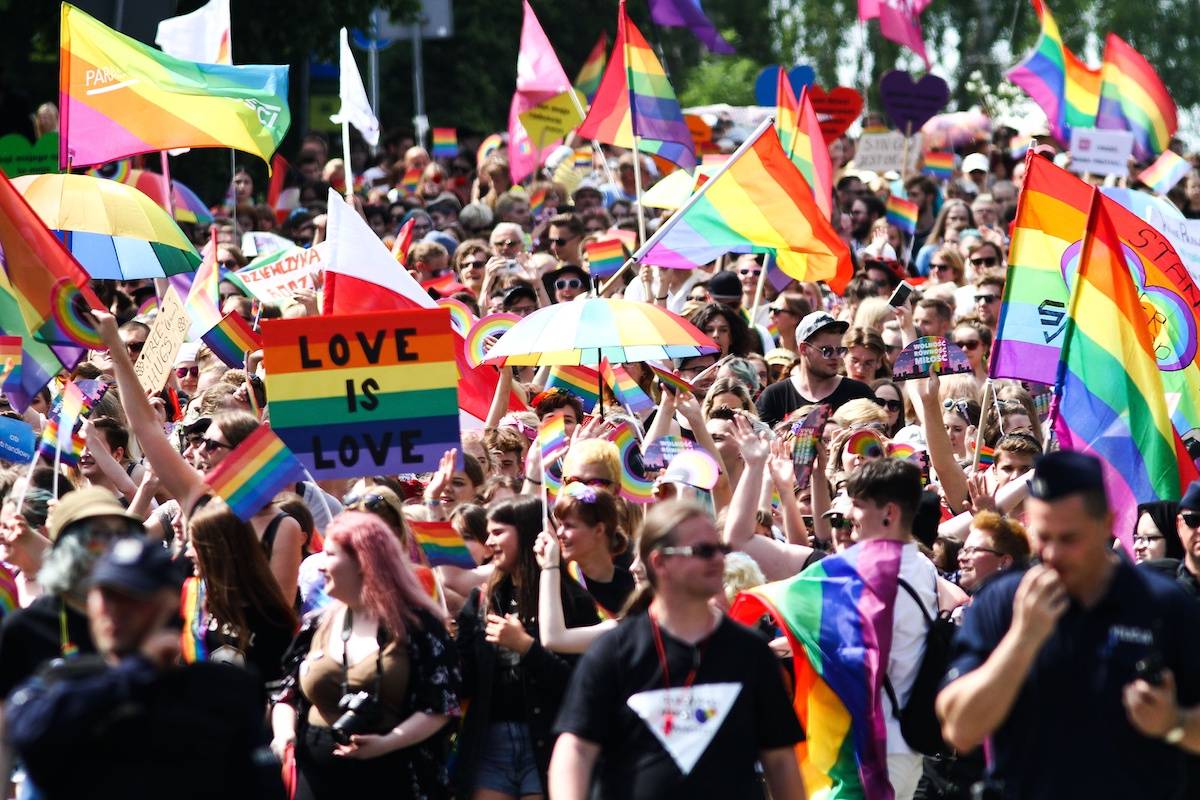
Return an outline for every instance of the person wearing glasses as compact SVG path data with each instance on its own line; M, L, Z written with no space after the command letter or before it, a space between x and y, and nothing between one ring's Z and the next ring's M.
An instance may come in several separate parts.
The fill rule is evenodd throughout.
M840 372L842 362L848 351L842 344L842 338L849 327L849 322L835 319L825 311L814 311L803 318L797 327L796 338L800 344L799 362L792 370L790 375L766 388L759 397L757 403L760 419L769 426L774 426L793 411L803 406L819 402L829 404L834 412L844 403L856 398L871 399L875 396L867 384L842 376Z
M804 798L804 790L793 748L805 736L786 696L779 664L766 643L750 630L726 618L712 599L723 593L724 555L728 552L708 512L700 505L672 500L654 505L644 522L638 550L648 582L632 600L627 618L588 649L574 671L554 729L559 733L549 771L549 793L555 800L616 799L751 797L763 795L763 779L775 800Z
M964 351L971 366L975 377L981 382L988 378L988 360L992 343L992 331L980 321L972 319L960 321L953 330L950 340Z
M968 248L967 261L976 276L980 276L1006 267L1002 247L995 242L985 239L974 243Z
M798 351L798 344L796 338L796 329L800 322L813 310L807 298L799 292L784 292L774 299L768 306L769 321L774 324L778 332L778 346L794 353Z
M589 273L582 267L575 263L563 263L558 268L548 272L543 276L542 280L547 292L554 303L570 302L582 295L586 295L591 287L591 281Z
M954 246L943 246L935 251L930 258L930 272L927 286L950 283L959 288L964 285L965 263L962 256Z
M975 312L979 319L995 334L999 322L1001 306L1005 282L1002 276L992 273L976 279L974 296Z
M1028 535L1023 526L1015 520L992 511L984 511L976 514L972 521L966 541L958 553L959 586L970 594L975 595L987 580L1005 570L1024 568L1030 556L1030 544Z
M490 256L488 245L483 239L467 239L456 248L452 262L453 269L459 281L479 299L483 298L482 292L486 267Z
M1144 503L1138 505L1133 537L1134 559L1136 563L1159 562L1167 560L1174 572L1184 556L1183 544L1176 528L1180 512L1179 502L1167 500ZM1200 524L1200 517L1189 511L1188 516L1194 522Z
M874 402L887 413L888 420L885 426L885 434L889 437L894 437L907 423L910 413L905 394L900 389L898 385L888 378L882 378L871 382L870 385L874 392Z
M1183 549L1183 558L1176 575L1177 582L1193 600L1200 600L1200 482L1192 482L1180 502L1180 512L1178 517L1176 530Z
M555 256L557 260L565 264L578 265L582 263L580 251L581 241L586 232L582 219L574 213L562 213L552 217L549 221L546 241L549 252Z

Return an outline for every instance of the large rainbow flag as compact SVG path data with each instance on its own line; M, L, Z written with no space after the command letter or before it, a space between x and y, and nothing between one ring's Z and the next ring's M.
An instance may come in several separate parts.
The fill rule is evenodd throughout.
M831 215L832 199L832 166L827 147L821 134L818 117L807 95L806 86L797 100L785 70L780 67L778 76L776 129L783 149L808 182L818 206L827 218Z
M1041 33L1031 52L1019 63L1007 72L1008 79L1023 89L1045 112L1053 134L1064 143L1069 141L1071 127L1093 127L1100 101L1100 70L1089 68L1065 46L1056 22L1043 0L1030 0L1041 24Z
M804 281L825 280L839 293L851 277L853 267L847 247L818 206L807 181L782 148L778 135L766 119L714 177L703 183L689 201L665 223L635 254L635 259L668 268L691 269L712 263L725 252L774 254L779 268L792 278Z
M59 100L60 114L60 168L96 165L142 153L179 148L221 147L240 150L269 161L290 126L287 66L231 66L193 62L175 58L113 30L72 5L63 2L61 9Z
M1178 126L1176 106L1167 89L1154 69L1144 57L1116 34L1108 33L1101 72L1100 98L1096 123L1096 128L1124 129L1132 132L1134 139L1133 155L1139 160L1148 161L1166 149Z
M1170 419L1163 378L1155 353L1157 344L1148 327L1142 296L1128 267L1126 248L1100 192L1095 189L1069 310L1056 389L1059 401L1054 427L1062 448L1086 452L1101 459L1110 507L1117 516L1114 529L1129 551L1138 503L1176 499L1198 473Z
M795 672L794 706L806 733L806 740L795 748L808 797L889 800L894 797L887 771L886 720L882 700L882 686L891 647L893 616L903 544L893 540L870 540L810 566L794 578L757 587L738 596L729 614L735 619L749 625L769 612L791 642Z
M990 376L1055 384L1067 323L1067 311L1092 204L1092 187L1042 157L1028 157L1026 178L1014 226L1001 314L990 364ZM1200 291L1178 253L1162 233L1111 199L1102 195L1098 201L1117 232L1126 269L1142 292L1142 306L1146 311L1145 327L1150 336L1176 430L1181 436L1200 426L1200 364L1196 360L1200 327Z
M694 143L673 90L662 67L647 41L627 17L625 1L621 0L618 17L618 32L612 56L584 121L578 130L579 137L632 149L637 135L639 151L663 158L689 170L696 165Z
M605 70L607 47L607 31L601 31L600 35L576 77L574 83L574 88L584 94L590 104L598 91ZM590 152L589 154L589 167L590 165Z
M215 468L205 476L205 480L215 493L220 496L237 516L247 520L263 508L283 489L305 478L305 469L280 438L268 426L262 425L244 440Z

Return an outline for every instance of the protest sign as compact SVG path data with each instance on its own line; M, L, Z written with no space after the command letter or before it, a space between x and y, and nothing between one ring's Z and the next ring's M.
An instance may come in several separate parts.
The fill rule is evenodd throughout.
M158 392L164 387L181 345L186 340L191 323L189 316L173 287L168 287L142 350L134 366L134 370L143 389L149 392Z
M1194 281L1200 282L1200 220L1187 219L1169 202L1145 192L1116 187L1103 187L1101 191L1144 220L1164 235L1177 252Z
M1069 168L1073 172L1080 174L1089 173L1097 175L1125 175L1128 171L1128 163L1133 147L1133 134L1127 130L1104 129L1071 128L1070 152L1071 160Z
M519 118L527 133L531 142L540 148L564 136L584 121L578 109L586 107L586 101L577 90L572 89L557 95L542 103L520 114ZM571 99L571 92L575 92L578 104Z
M896 360L893 370L893 380L898 381L928 377L932 371L940 375L970 373L972 368L964 351L943 337L926 336L915 340L905 347Z
M881 101L893 124L899 131L916 132L945 106L949 98L949 88L945 81L936 75L926 74L918 81L914 82L910 74L901 70L891 70L882 77L880 84Z
M893 171L904 173L915 172L917 162L922 152L921 134L916 134L906 142L904 134L898 131L890 131L883 133L863 133L860 137L853 162L854 169L882 173ZM904 160L907 154L907 166Z
M445 450L459 446L458 371L448 309L441 308L399 312L387 312L263 321L263 346L272 428L316 479L435 471Z
M820 404L806 415L804 420L793 426L793 462L795 474L795 486L803 488L808 486L817 452L817 444L822 436L832 408L827 404Z
M840 137L860 115L863 107L863 99L861 94L852 88L839 86L827 92L815 83L807 87L808 96L818 117L820 127L826 144Z
M284 250L290 249L295 246L291 240L277 234L267 231L247 231L242 238L242 254L249 259L254 259Z
M41 174L58 172L59 133L49 132L39 138L36 143L31 143L22 134L12 133L0 137L0 167L9 178L30 174Z
M0 416L0 459L23 464L32 462L36 445L36 437L31 426L24 421Z
M695 448L695 443L691 441L678 436L669 435L658 438L646 445L642 458L643 467L647 470L665 469L674 457L684 450Z
M265 303L280 304L290 299L297 290L316 290L316 276L324 267L323 259L326 243L322 242L308 249L296 247L266 255L237 271L229 274L229 278L246 292Z

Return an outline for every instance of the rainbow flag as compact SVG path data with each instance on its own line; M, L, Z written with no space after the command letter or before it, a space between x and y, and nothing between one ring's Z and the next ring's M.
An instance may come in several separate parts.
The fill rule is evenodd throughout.
M96 165L142 153L179 148L228 147L255 155L268 162L290 127L287 66L233 66L192 62L176 58L113 30L72 5L63 2L61 9L59 104L61 110L59 168Z
M9 375L20 369L22 357L22 336L0 336L0 385L6 381Z
M221 322L219 286L220 280L219 267L216 260L218 249L215 226L210 226L210 243L204 248L202 260L191 280L191 284L185 295L184 306L192 323L190 331L191 338L199 338Z
M923 173L930 176L939 181L945 181L952 178L955 170L955 157L953 152L945 151L931 151L924 154L923 159Z
M1138 179L1159 194L1166 194L1193 169L1191 162L1181 157L1173 151L1168 149L1163 151L1154 163L1139 173Z
M282 490L305 478L305 469L280 438L267 425L262 425L225 457L204 479L216 494L223 498L231 510L242 519L248 520L270 502Z
M0 620L19 608L19 588L14 574L4 565L0 563Z
M1095 127L1100 128L1129 130L1134 134L1133 156L1144 162L1165 151L1178 127L1176 106L1168 90L1154 69L1142 55L1113 32L1107 36L1101 73L1100 97Z
M981 445L979 449L978 465L981 467L989 466L995 463L995 449L986 445Z
M537 220L545 209L546 196L547 192L544 188L540 188L531 193L529 199L530 215Z
M457 133L455 128L432 128L432 158L437 159L454 159L458 153Z
M640 414L654 407L654 402L642 389L622 365L610 363L607 358L602 358L600 366L600 372L619 404L625 407L634 414Z
M419 188L421 177L421 170L415 167L406 170L401 180L401 187L405 195L415 195Z
M580 399L586 412L590 413L594 408L599 400L599 395L601 378L597 371L586 366L562 365L551 367L545 389L558 388L568 392Z
M1041 33L1032 51L1006 74L1010 81L1024 90L1046 114L1054 136L1064 142L1069 141L1071 127L1094 127L1100 100L1101 81L1100 70L1087 67L1064 44L1057 24L1043 0L1030 0L1040 21Z
M477 167L481 167L486 159L490 156L506 145L504 135L500 133L493 133L484 138L477 150Z
M730 612L731 617L748 625L768 612L785 633L792 647L795 676L794 707L806 733L806 740L795 748L802 776L809 797L888 799L894 797L888 777L886 717L882 700L882 686L889 657L893 619L903 544L893 540L869 540L814 564L793 578L756 587L738 596Z
M637 135L639 151L663 158L689 170L696 165L694 143L673 90L662 67L647 41L627 17L625 1L621 0L618 15L618 33L611 59L585 119L578 131L580 137L632 149Z
M620 495L624 499L635 504L647 504L653 501L654 482L645 475L638 438L634 429L628 421L621 421L606 437L617 446L620 456L622 470Z
M1110 507L1118 517L1113 527L1130 553L1138 503L1176 499L1198 473L1170 417L1163 378L1156 356L1156 342L1148 327L1141 292L1127 266L1127 250L1100 192L1095 189L1068 311L1056 388L1059 403L1054 428L1063 449L1086 452L1101 460Z
M647 361L646 365L660 381L678 391L683 391L695 394L694 387L675 372L657 366Z
M565 421L562 413L551 413L544 418L538 432L536 441L542 460L543 469L548 464L562 457L566 452L569 446L569 440L565 431Z
M812 190L782 148L774 128L765 122L738 150L722 172L704 183L686 206L672 216L635 254L635 259L667 268L692 269L707 265L726 253L772 253L781 271L800 281L826 280L837 293L843 290L854 270L848 248L817 205Z
M818 206L826 217L830 216L832 205L832 167L827 148L820 130L819 120L804 87L798 100L795 95L785 70L780 67L777 80L777 113L776 128L784 151L801 172L811 189ZM703 156L704 164L723 164L730 157L724 154Z
M239 314L232 312L223 317L216 325L203 335L202 339L212 352L224 363L231 368L244 369L246 354L262 348L261 338Z
M431 567L450 566L465 569L474 569L477 565L462 537L448 521L427 521L408 520L416 540Z
M906 199L895 195L889 195L886 204L886 218L888 223L894 225L900 230L910 235L915 233L919 217L919 208L917 204Z
M38 454L50 460L54 459L57 449L62 465L76 466L87 442L80 432L83 420L87 418L94 404L107 390L107 385L94 380L76 382L68 380L62 392L55 400L47 417L47 423L43 429L39 443Z
M183 620L183 628L181 632L181 654L185 663L191 664L207 660L207 651L205 641L206 634L205 613L205 589L203 581L193 575L185 580L181 594L181 613Z
M586 243L585 248L587 262L591 275L598 278L606 278L616 273L626 261L626 253L622 240L615 238L608 238Z
M592 102L600 85L605 70L607 46L607 32L602 30L598 39L578 73L574 81L574 88L585 95L588 103ZM590 171L590 150L588 167Z

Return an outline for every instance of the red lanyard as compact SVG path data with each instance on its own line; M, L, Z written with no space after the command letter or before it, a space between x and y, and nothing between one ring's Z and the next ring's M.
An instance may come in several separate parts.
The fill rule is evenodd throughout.
M666 656L664 643L660 629L652 611L648 613L656 649L663 675L664 689L672 689L670 681L669 668ZM695 681L705 646L708 640L707 636L693 651L693 664L681 688L690 688Z

